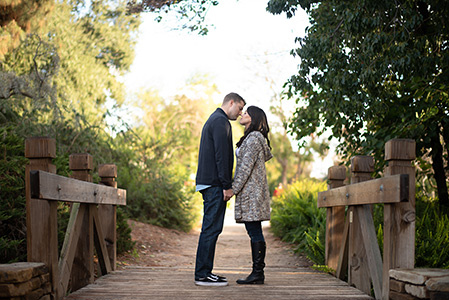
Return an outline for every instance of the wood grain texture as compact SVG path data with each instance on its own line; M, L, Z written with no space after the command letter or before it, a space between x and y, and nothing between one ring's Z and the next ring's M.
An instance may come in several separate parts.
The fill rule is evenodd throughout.
M321 192L318 195L318 207L330 207L339 206L358 205L380 203L395 203L408 201L409 189L409 174L398 174L398 175L371 180L367 182L362 182Z
M31 173L31 192L33 197L40 199L61 201L85 203L98 204L103 204L126 205L126 190L118 189L111 187L78 180L57 175L46 172L39 171Z

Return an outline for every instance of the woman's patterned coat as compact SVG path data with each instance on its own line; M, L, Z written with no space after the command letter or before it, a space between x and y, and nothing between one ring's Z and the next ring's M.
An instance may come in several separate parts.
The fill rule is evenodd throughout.
M245 139L242 143L237 152L237 161L234 181L232 187L235 197L235 218L238 223L246 222L270 220L270 201L271 199L269 191L266 173L265 162L272 158L272 155L265 139L261 132L257 131L252 131Z

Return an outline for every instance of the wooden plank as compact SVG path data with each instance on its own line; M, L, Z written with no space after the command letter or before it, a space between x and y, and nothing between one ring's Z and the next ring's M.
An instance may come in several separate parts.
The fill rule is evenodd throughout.
M353 184L346 186L325 191L318 193L318 207L331 207L338 206L357 205L381 203L396 203L408 201L409 193L409 174L398 174L400 175L391 176Z
M376 299L381 299L382 295L382 260L379 247L377 241L377 236L375 230L371 209L369 205L362 205L355 208L359 217L360 225L364 243L365 249L367 256L369 270L371 278Z
M346 275L347 275L348 267L348 244L349 234L350 220L352 212L348 210L348 215L346 218L343 232L341 246L338 259L338 266L336 270L336 277L342 280L343 280Z
M46 172L40 171L30 173L31 185L31 193L33 198L50 200L85 203L98 204L103 204L126 205L126 190L106 186L64 177Z
M99 262L102 275L105 275L111 272L112 270L105 239L103 231L99 218L98 214L98 210L96 206L90 205L90 211L92 215L94 222L94 240Z
M61 251L59 262L59 272L61 275L59 279L58 288L58 293L59 297L66 294L69 282L75 255L83 222L84 215L86 211L86 206L75 203L72 207L70 218L68 224L64 241Z
M166 300L183 299L213 299L213 298L234 300L249 299L267 300L276 299L330 300L328 299L345 300L351 299L358 300L368 300L373 298L337 279L328 274L318 272L305 268L291 268L287 270L280 268L269 267L265 268L266 281L264 285L237 285L234 280L243 276L242 269L237 267L225 269L230 285L223 287L202 287L194 285L192 275L194 271L192 267L188 268L164 268L152 267L135 269L131 267L124 270L115 271L98 279L95 284L90 285L66 297L65 299L114 300L125 300L162 299ZM224 270L218 268L216 272L222 275ZM248 270L243 270L247 274Z
M89 204L82 203L81 205L84 209L83 217L81 221L82 224L80 229L82 233L79 237L76 247L76 252L73 259L74 263L71 270L69 289L73 291L77 290L93 282L95 270L94 265L94 258L93 221L90 213ZM69 167L72 171L71 178L83 181L92 182L92 176L89 171L93 168L93 158L90 154L84 153L82 154L73 154L69 156Z
M356 287L367 294L371 294L371 285L367 254L363 240L361 225L361 220L364 216L359 214L357 208L354 206L350 206L349 209L352 214L352 218L350 218L349 240L348 251L348 283ZM351 185L363 182L369 182L373 180L371 176L374 169L374 161L373 157L367 156L356 156L351 159Z
M101 226L103 230L104 236L112 270L116 270L117 255L116 257L117 247L117 234L116 227L117 229L116 220L116 211L117 207L113 205L98 205L98 211L99 219L101 223Z

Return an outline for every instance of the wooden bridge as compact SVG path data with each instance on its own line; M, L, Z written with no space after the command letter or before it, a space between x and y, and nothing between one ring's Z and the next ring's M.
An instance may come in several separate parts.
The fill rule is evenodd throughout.
M226 224L223 232L220 236L217 247L215 273L228 277L229 285L225 287L203 287L195 286L193 280L195 253L196 247L192 246L182 253L190 256L193 263L189 265L185 263L176 267L146 267L130 266L123 270L118 270L100 278L96 282L77 291L64 298L66 300L108 300L119 299L123 300L158 299L288 299L373 299L362 292L342 281L328 274L311 269L305 261L290 253L280 241L276 240L265 226L264 231L267 241L267 266L265 270L266 280L265 285L237 285L236 280L249 274L250 258L249 240L243 225L236 224L231 220Z
M193 282L193 266L161 267L142 268L137 266L116 271L115 242L115 206L126 204L126 191L116 188L115 178L118 172L112 164L99 167L102 184L94 184L84 181L91 181L92 157L87 154L75 154L70 157L70 166L73 178L58 176L50 160L56 155L54 139L27 139L25 152L30 161L26 171L27 207L27 229L28 261L45 262L50 270L53 299L179 299L202 299L206 298L243 299L372 299L369 295L373 288L376 299L389 299L388 270L397 267L413 267L414 247L414 170L410 163L414 158L414 142L407 140L392 141L386 144L386 156L390 163L386 171L387 177L365 183L373 170L373 159L368 157L357 157L353 159L351 183L358 183L343 187L346 171L344 167L329 168L329 191L320 193L317 206L327 207L326 247L326 263L336 270L336 276L316 271L307 266L279 264L272 260L278 255L290 255L268 245L266 275L266 284L253 286L237 285L235 280L249 273L250 256L244 264L238 258L249 254L249 241L243 226L227 226L220 237L216 257L222 259L216 263L215 272L227 276L230 283L228 287L196 287ZM57 253L57 201L71 202L71 217L61 254ZM385 225L384 258L383 263L374 229L370 205L382 202L385 206ZM94 247L99 261L101 277L94 282ZM196 249L192 247L190 255L193 262ZM342 280L347 276L350 285ZM407 151L401 150L402 145Z

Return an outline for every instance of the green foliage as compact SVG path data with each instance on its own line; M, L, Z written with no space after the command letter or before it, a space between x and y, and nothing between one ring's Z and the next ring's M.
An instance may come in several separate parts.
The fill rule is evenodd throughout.
M119 109L124 100L124 87L120 77L129 67L132 61L136 30L140 22L138 16L128 13L123 2L109 1L63 1L55 4L58 12L47 17L47 26L42 28L43 36L33 32L13 51L9 51L0 65L0 95L1 183L0 223L1 235L0 246L1 256L5 261L26 260L26 243L24 183L24 172L26 161L23 154L24 140L31 136L48 136L56 139L57 155L53 161L60 175L69 176L68 160L71 153L90 153L94 158L94 183L99 181L96 168L99 163L115 163L118 168L118 186L127 190L127 207L119 208L117 218L118 252L130 250L133 246L126 219L131 216L154 224L188 231L197 219L199 198L194 194L191 177L196 167L196 156L200 130L210 103L201 98L192 99L183 95L167 101L153 95L141 96L132 106L142 109L145 115L143 119L135 118L132 125L126 123L120 118L124 111ZM59 244L61 248L70 212L70 205L62 203L58 205ZM210 94L217 90L214 86L206 84L204 78L195 78L188 86ZM115 109L107 109L106 101L113 103Z
M297 106L290 128L299 141L315 133L321 134L328 129L339 142L338 151L344 157L371 153L375 157L377 171L383 170L384 143L393 138L408 138L416 141L417 156L432 162L432 170L423 166L421 176L434 176L440 203L449 207L447 183L449 170L448 166L449 118L448 112L449 106L449 74L443 67L449 65L449 48L447 44L449 33L448 19L449 7L446 1L437 0L421 1L336 1L320 1L300 0L290 1L270 0L267 8L274 13L286 12L289 18L300 6L308 12L310 24L305 37L297 39L299 46L291 52L300 59L299 71L286 84L286 92L289 98L296 100Z
M117 254L126 253L134 248L136 242L131 240L131 229L128 224L127 221L129 217L121 206L118 206L116 211L117 215L117 220L116 218L117 226L117 231L116 229L117 237Z
M172 23L176 24L176 29L186 29L192 32L196 32L200 35L207 35L209 25L205 23L205 17L210 7L218 5L220 3L215 0L161 0L157 1L151 0L128 0L128 8L130 12L140 12L144 11L155 12L157 13L156 21L160 22L166 18L175 17L177 21Z
M26 235L25 194L24 171L27 161L24 156L24 139L15 134L12 127L0 127L0 229L0 263L6 263L16 261L26 261Z
M176 174L160 165L156 165L146 170L144 176L141 175L142 170L135 168L122 170L123 175L118 182L127 187L127 205L125 208L130 218L156 225L164 227L187 231L191 229L196 218L195 214L196 212L191 191L187 191L184 185L184 177L180 174Z
M417 201L416 210L416 231L415 254L415 267L436 268L442 268L449 269L449 219L447 214L442 213L435 201L423 200Z
M0 60L2 60L7 52L10 51L19 45L22 37L27 33L38 30L44 25L47 15L54 7L54 1L48 0L39 1L29 0L16 0L18 1L0 0L0 7L1 14L0 23L0 35L2 38L0 48Z
M317 198L318 192L326 190L326 182L319 182L308 179L304 179L293 183L287 187L283 193L278 197L274 197L272 203L272 209L271 228L274 234L283 240L297 245L296 251L306 254L308 258L320 265L324 265L324 255L325 229L326 219L325 210L317 208Z

